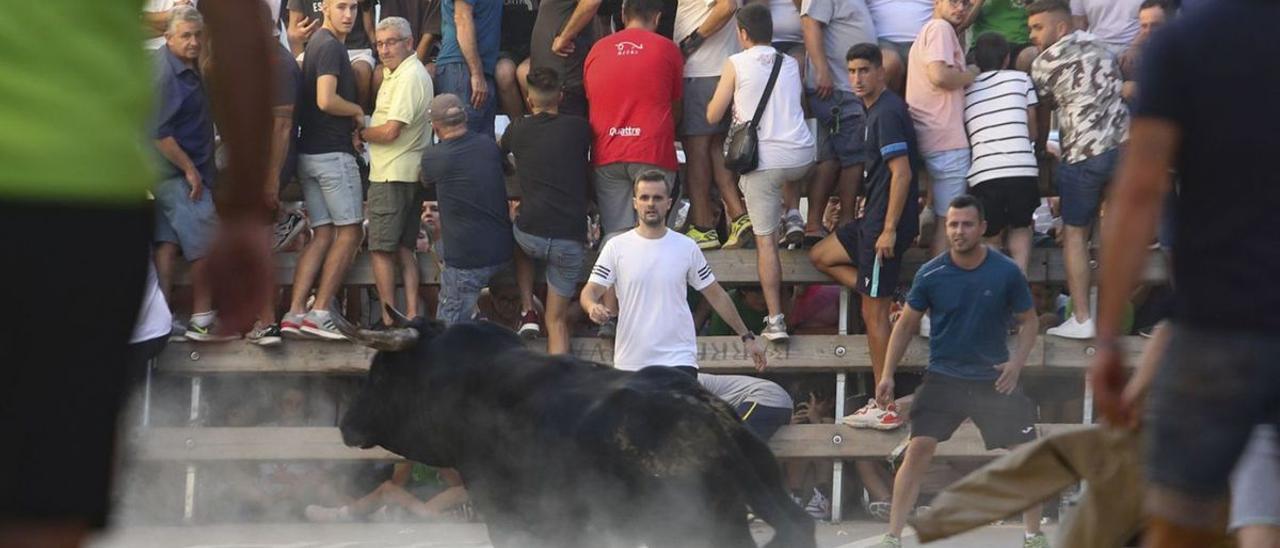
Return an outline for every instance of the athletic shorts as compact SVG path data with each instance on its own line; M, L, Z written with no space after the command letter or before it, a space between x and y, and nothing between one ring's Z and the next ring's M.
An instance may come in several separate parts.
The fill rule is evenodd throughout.
M74 206L0 200L0 233L7 235L5 281L0 286L0 302L5 303L5 314L0 315L0 364L4 377L0 384L0 428L6 439L0 454L0 521L82 521L94 527L104 526L109 513L109 496L115 453L117 415L128 387L131 336L143 298L154 218L151 207L141 202L132 206Z
M1147 415L1147 474L1149 483L1148 512L1186 527L1199 528L1213 526L1212 518L1227 499L1228 480L1257 424L1277 425L1280 420L1280 377L1276 370L1275 356L1280 355L1280 339L1277 335L1215 330L1172 323L1171 341L1152 384Z
M760 405L756 402L748 401L738 405L735 409L746 427L758 436L761 440L768 441L781 427L790 423L793 413L792 409Z
M696 77L683 79L683 110L679 132L681 137L685 137L724 134L728 133L731 116L724 116L721 121L715 124L711 124L707 121L706 114L708 105L720 80L718 76L711 77Z
M969 192L982 203L988 227L984 236L991 237L998 235L1007 228L1026 228L1032 225L1034 211L1039 207L1040 201L1037 177L1013 177L988 180L971 187Z
M967 380L927 371L923 382L917 391L910 412L911 437L930 437L940 442L948 440L966 419L971 419L980 430L986 449L1007 448L1036 439L1034 406L1024 394L1020 384L1010 396L999 393L994 386L995 380Z
M858 282L855 289L868 297L877 298L891 296L897 286L902 269L903 256L917 234L899 229L894 250L894 257L889 259L881 259L877 257L875 245L880 233L875 230L863 230L867 223L862 219L856 219L837 228L835 235L845 250L858 272Z
M415 249L421 224L422 205L421 186L415 182L379 182L370 184L368 195L368 246L370 251L395 252L400 248Z

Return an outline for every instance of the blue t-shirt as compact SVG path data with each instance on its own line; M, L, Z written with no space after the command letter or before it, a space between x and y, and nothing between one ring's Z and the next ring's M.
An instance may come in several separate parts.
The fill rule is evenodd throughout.
M472 6L477 46L485 75L493 76L499 54L501 38L502 0L445 0L441 2L442 36L436 62L437 66L452 63L466 63L458 43L456 25L454 21L454 1L463 1Z
M514 244L507 203L507 192L501 165L502 156L497 143L490 136L468 131L462 136L442 141L426 148L422 158L422 176L426 184L434 184L439 204L445 264L453 268L474 269L497 265L512 259Z
M186 153L200 174L204 185L212 189L215 174L214 149L214 128L208 100L200 74L195 68L187 66L166 47L160 47L156 53L156 71L155 75L159 105L155 113L153 135L156 140L173 137L182 151ZM164 160L165 177L179 177L183 174L179 167Z
M928 371L968 380L993 380L1000 374L992 367L1009 360L1007 337L1011 315L1028 311L1033 305L1027 281L1015 263L997 251L988 249L986 258L976 269L966 270L954 265L948 251L929 261L917 272L907 299L908 306L919 311L928 311L931 324L930 353Z

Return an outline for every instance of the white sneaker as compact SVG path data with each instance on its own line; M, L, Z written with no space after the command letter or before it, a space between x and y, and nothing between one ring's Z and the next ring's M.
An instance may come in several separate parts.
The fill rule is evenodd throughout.
M777 316L765 316L765 324L761 332L762 337L771 342L786 342L789 338L783 314L778 314Z
M881 430L892 430L901 426L905 423L898 411L896 404L892 403L882 409L874 399L870 399L864 407L841 419L841 423L856 428L867 428Z
M931 324L930 319L927 313L922 316L920 323L919 334L922 337L926 338L930 338L931 334Z
M1071 316L1059 326L1047 330L1045 334L1062 338L1073 339L1089 339L1094 338L1096 333L1095 324L1092 318L1080 323L1074 316Z
M312 522L325 523L350 522L354 521L347 506L343 506L338 508L332 508L316 505L308 505L304 510L304 514L307 520Z

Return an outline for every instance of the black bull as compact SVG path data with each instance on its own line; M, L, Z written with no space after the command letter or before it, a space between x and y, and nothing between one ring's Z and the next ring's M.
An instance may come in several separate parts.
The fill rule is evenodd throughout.
M740 424L732 408L701 388L694 378L669 368L653 367L632 374L568 356L551 356L525 349L516 334L490 323L461 323L445 329L439 323L418 321L387 333L343 327L352 338L378 348L365 384L340 423L345 444L366 448L379 446L422 464L458 468L477 510L485 517L491 542L497 547L680 546L714 548L756 546L748 526L748 507L776 531L768 546L805 548L815 546L813 521L786 493L777 462L765 443Z

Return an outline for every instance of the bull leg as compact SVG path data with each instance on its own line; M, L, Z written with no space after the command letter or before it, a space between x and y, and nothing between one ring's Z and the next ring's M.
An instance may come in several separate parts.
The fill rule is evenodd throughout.
M806 548L815 546L813 519L791 499L781 476L779 464L764 442L743 427L734 431L734 437L745 461L738 464L738 468L744 468L735 475L742 486L747 502L758 516L775 529L774 538L765 546L772 547Z

